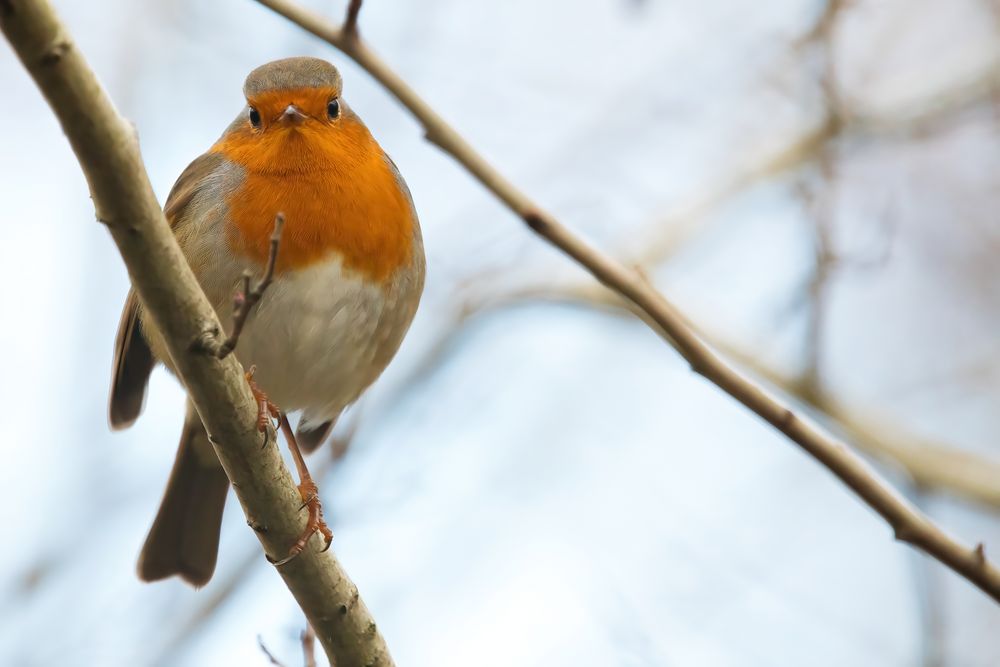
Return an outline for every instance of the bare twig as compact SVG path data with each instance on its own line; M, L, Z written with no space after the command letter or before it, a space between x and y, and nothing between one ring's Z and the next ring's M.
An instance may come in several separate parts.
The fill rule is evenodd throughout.
M350 0L347 10L343 28L346 33L352 35L356 35L358 31L358 17L362 6L363 0Z
M921 656L920 663L922 667L945 667L947 650L945 642L946 636L944 621L946 613L943 603L940 570L933 569L930 562L914 553L909 560L917 602L921 630L920 635ZM927 490L918 484L912 484L908 494L919 507L927 502Z
M277 658L267 647L264 642L262 637L258 634L257 639L258 645L260 649L271 664L277 667L285 667L283 663L277 659Z
M832 247L833 224L836 216L836 192L838 185L839 159L837 142L827 142L815 155L825 191L813 197L815 225L815 268L808 290L808 315L805 345L805 367L802 383L803 390L817 396L821 391L821 370L823 354L823 341L832 275L836 267L838 259ZM800 43L802 47L812 44L817 46L821 54L820 86L823 94L825 125L832 128L842 128L845 116L836 68L833 34L840 13L847 3L843 0L829 0L814 27Z
M776 428L831 471L860 498L889 523L898 539L917 547L959 573L1000 603L1000 570L974 550L955 541L878 477L864 462L841 443L795 413L730 366L696 335L676 309L656 290L633 271L585 243L513 185L489 163L358 37L288 0L256 0L344 52L387 88L423 125L427 139L452 156L539 235L590 272L598 280L624 298L639 315L689 362L692 368Z
M263 275L260 281L251 289L251 275L248 271L243 273L242 280L242 288L234 297L232 331L229 336L219 347L215 353L218 358L223 359L235 349L242 331L252 308L257 304L272 281L274 274L285 219L283 213L278 213L275 218L273 231L270 241L269 255Z
M315 652L315 633L307 622L305 628L300 635L300 639L303 651L303 663L304 667L317 667ZM266 646L261 636L259 634L257 638L259 647L271 664L277 667L286 667Z
M176 370L193 401L249 521L268 529L256 532L266 554L277 560L302 531L304 518L299 509L301 496L276 447L262 448L255 423L257 411L241 367L233 356L221 359L205 352L198 342L221 331L220 322L187 263L158 204L147 175L132 126L119 115L49 3L44 0L3 0L0 4L0 28L50 104L74 150L90 187L97 217L110 231L149 317L164 338ZM332 664L392 665L388 650L357 590L330 552L320 553L314 540L311 547L278 572L309 620Z
M801 48L809 44L818 40L825 39L832 31L834 25L840 12L848 7L852 3L844 0L828 0L824 5L822 10L814 23L806 33L798 38L794 43L795 48Z
M303 652L303 659L304 667L317 667L315 652L315 633L307 620L305 628L300 636Z

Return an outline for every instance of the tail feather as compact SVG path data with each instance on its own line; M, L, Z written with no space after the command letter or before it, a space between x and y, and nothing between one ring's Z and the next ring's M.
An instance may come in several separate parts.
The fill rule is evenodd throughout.
M325 441L332 431L337 420L331 420L317 424L307 424L300 421L295 434L297 443L304 452L309 453L313 452Z
M229 485L229 481L217 458L197 413L189 402L185 423L173 469L159 510L139 557L138 574L144 581L155 581L175 575L196 586L202 586L210 580L216 564L222 517Z

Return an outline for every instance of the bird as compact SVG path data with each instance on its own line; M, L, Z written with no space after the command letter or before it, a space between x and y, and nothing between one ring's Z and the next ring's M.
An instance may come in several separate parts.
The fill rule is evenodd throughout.
M247 272L261 275L272 261L273 279L258 301L237 340L234 354L246 369L256 397L284 412L301 412L295 439L306 452L320 445L341 415L382 373L396 353L416 313L423 289L426 264L419 221L408 187L394 163L342 97L342 77L334 64L313 57L293 57L269 62L251 71L242 87L246 104L218 141L183 170L167 197L163 212L195 276L223 323L233 316L233 301ZM222 518L229 482L189 397L177 453L160 507L142 548L137 567L140 580L153 581L176 576L199 588L209 582L216 566ZM163 336L145 316L141 298L131 289L125 302L115 342L108 416L112 430L130 427L142 412L150 373L159 362L174 370ZM278 252L271 257L271 240L278 217L284 219Z

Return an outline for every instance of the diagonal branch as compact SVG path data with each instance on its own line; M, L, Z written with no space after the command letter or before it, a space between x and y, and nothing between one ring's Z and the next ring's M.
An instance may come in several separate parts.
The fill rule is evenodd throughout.
M538 206L494 168L356 35L287 0L256 0L347 54L392 93L423 125L427 139L453 157L540 236L581 265L599 281L625 299L640 317L687 360L693 369L777 429L831 471L863 501L889 523L897 539L908 543L947 565L1000 603L1000 571L979 547L973 549L958 543L896 492L847 447L810 422L802 418L729 365L696 335L683 316L655 289L637 273L590 246Z
M930 439L908 432L905 427L885 416L841 400L827 392L811 390L807 382L778 370L775 365L766 363L748 346L737 342L699 322L688 322L690 326L715 349L721 351L731 360L787 397L811 409L820 420L842 433L858 449L890 467L902 469L916 485L995 509L1000 507L1000 460L961 449L955 445ZM565 285L521 288L506 293L483 295L469 294L453 325L433 348L438 350L449 343L469 317L531 301L581 306L616 315L629 316L628 304L617 295L591 283L574 283ZM419 366L417 373L423 372L427 366Z
M46 0L0 0L0 28L48 101L71 144L89 184L97 218L107 226L129 270L132 282L155 326L162 332L176 369L200 415L246 515L268 556L278 560L301 533L305 519L299 508L302 499L276 447L261 448L255 423L257 411L240 365L232 355L222 359L205 351L204 341L219 339L222 325L198 284L159 207L141 158L134 130L118 113L50 5ZM278 571L314 629L332 664L344 665L392 665L387 648L357 590L330 552L321 553L315 540L298 558Z

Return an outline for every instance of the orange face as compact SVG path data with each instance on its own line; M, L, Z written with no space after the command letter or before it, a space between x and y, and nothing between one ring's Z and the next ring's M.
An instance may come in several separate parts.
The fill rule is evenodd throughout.
M338 91L333 88L323 87L321 88L305 88L290 90L267 91L248 100L250 125L263 132L270 128L281 128L283 121L289 121L288 126L294 126L296 121L313 120L331 126L340 116ZM255 117L252 111L257 111L259 118Z
M249 100L245 123L231 131L221 142L228 157L256 172L272 172L309 171L332 166L334 159L352 161L366 139L357 132L358 123L354 118L344 119L335 90L326 88L269 91Z
M331 257L340 257L345 268L381 282L411 259L414 222L410 200L387 158L362 122L340 102L333 88L302 88L285 90L269 90L249 99L245 123L236 124L211 150L244 168L245 180L227 199L229 210L229 245L237 253L265 263L275 214L282 212L286 218L277 270L297 269Z

